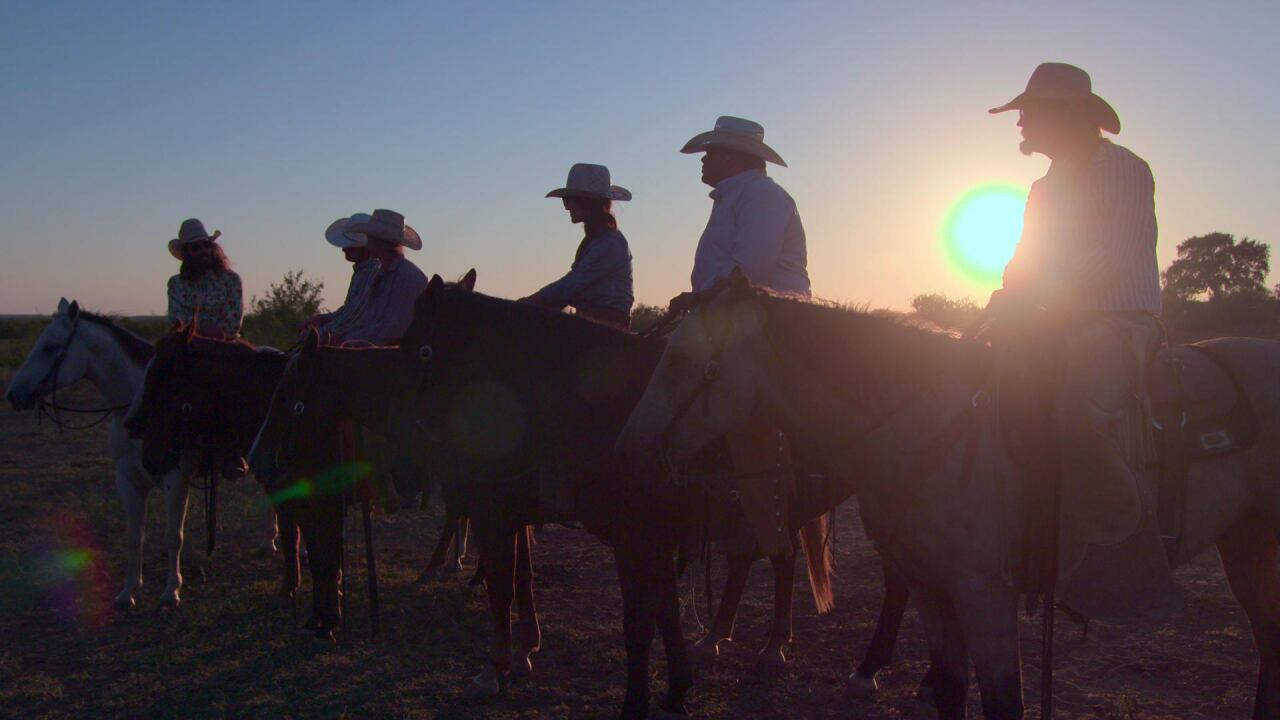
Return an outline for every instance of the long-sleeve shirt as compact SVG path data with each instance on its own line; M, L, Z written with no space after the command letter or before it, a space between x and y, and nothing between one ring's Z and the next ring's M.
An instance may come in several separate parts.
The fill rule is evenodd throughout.
M1025 292L1052 306L1081 311L1143 311L1158 315L1162 311L1158 264L1156 256L1157 228L1154 206L1154 180L1148 164L1128 149L1102 140L1084 170L1074 170L1055 162L1044 177L1034 183L1028 196L1022 237L1004 273L1004 286L1012 291Z
M698 243L691 278L692 290L699 292L713 287L716 281L739 267L752 284L779 291L808 295L810 291L805 233L794 201L788 193L761 170L748 170L720 181L709 195L714 202L708 223Z
M363 341L378 345L386 345L398 343L412 322L415 302L428 283L428 279L422 271L409 260L400 257L384 265L376 276L366 304L353 326L339 337L343 341Z
M360 319L366 308L373 289L374 282L381 269L381 261L376 258L369 257L353 266L353 273L343 305L333 312L322 317L318 329L339 338L359 325Z
M632 260L627 241L621 232L613 229L582 239L570 270L564 276L541 289L529 297L530 301L557 310L570 306L589 315L594 310L612 311L628 318L634 302Z
M211 271L191 281L178 274L171 277L167 285L168 307L167 314L170 322L190 323L198 317L199 323L198 331L207 332L201 328L215 327L226 337L236 337L239 333L243 318L242 282L237 273L229 270L224 272Z

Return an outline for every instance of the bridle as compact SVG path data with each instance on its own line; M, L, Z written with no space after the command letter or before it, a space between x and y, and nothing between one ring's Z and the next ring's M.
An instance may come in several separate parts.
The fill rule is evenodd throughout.
M78 332L80 320L78 315L69 320L71 328L63 344L57 351L48 371L42 377L36 386L37 390L49 383L51 400L46 400L42 397L37 398L38 418L48 417L60 430L83 430L92 428L104 422L112 413L128 408L130 403L100 408L75 408L59 405L57 398L58 385L57 377ZM61 412L77 414L101 414L98 418L85 425L72 425L62 420Z
M307 369L301 380L301 385L287 422L285 435L281 442L277 443L274 457L277 473L282 475L287 474L295 457L299 423L306 411L306 400L310 395L310 390L315 371L315 366L312 362ZM305 352L304 348L297 350L296 360L301 358L300 353Z

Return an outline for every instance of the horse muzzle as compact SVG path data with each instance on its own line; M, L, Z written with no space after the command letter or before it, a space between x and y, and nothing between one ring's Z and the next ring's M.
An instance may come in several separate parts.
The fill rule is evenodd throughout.
M36 394L29 389L23 386L14 385L7 390L5 397L15 410L24 411L34 409L36 402Z

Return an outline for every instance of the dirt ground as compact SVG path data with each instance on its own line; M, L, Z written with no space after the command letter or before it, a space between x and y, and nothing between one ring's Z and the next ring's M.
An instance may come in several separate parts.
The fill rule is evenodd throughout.
M484 598L458 575L419 586L413 584L443 520L439 507L376 518L384 633L369 637L363 563L351 562L348 624L338 646L321 645L296 629L302 620L273 600L280 560L259 550L266 501L252 482L224 485L218 548L211 558L204 555L205 512L197 497L192 500L183 568L186 580L181 609L163 613L155 607L164 584L163 520L158 492L151 499L145 562L146 587L137 610L121 615L109 607L122 576L123 519L114 491L103 429L61 433L5 406L0 413L0 713L12 717L168 717L611 718L620 705L625 680L619 593L609 551L582 530L547 527L535 551L536 593L545 639L532 676L484 704L461 703L460 693L484 661L489 634ZM790 667L784 676L766 682L753 675L753 655L764 642L772 594L767 564L756 566L735 635L714 666L700 671L688 703L694 716L708 718L900 718L912 716L916 686L926 667L925 646L914 611L907 615L895 665L882 675L883 690L875 701L846 701L839 692L871 635L883 590L879 565L850 504L838 511L836 611L817 617L802 572L797 574L797 604ZM1209 553L1177 573L1187 602L1172 622L1117 627L1093 623L1083 641L1079 628L1060 618L1056 653L1058 718L1244 718L1251 710L1256 660L1245 616L1230 596L1217 557ZM1028 716L1036 717L1039 625L1027 620L1022 627ZM363 557L357 517L348 517L349 558ZM664 687L661 647L655 643L654 692ZM980 717L976 688L970 695L971 716ZM717 596L724 561L716 565ZM305 578L301 603L310 602Z

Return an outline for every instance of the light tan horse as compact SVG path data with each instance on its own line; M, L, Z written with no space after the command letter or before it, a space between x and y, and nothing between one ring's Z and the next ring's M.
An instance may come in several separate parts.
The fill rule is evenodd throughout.
M740 425L753 413L764 412L839 475L856 479L860 510L885 559L907 578L930 642L936 701L941 718L964 718L970 659L975 665L986 718L1021 718L1023 711L1017 618L1018 591L1006 572L1022 532L1016 499L1021 483L989 404L991 350L882 317L775 296L752 288L739 278L717 287L675 330L645 393L617 442L636 467L652 468L663 453L678 461ZM1225 337L1203 343L1232 370L1260 419L1261 435L1251 450L1192 466L1188 480L1185 531L1178 562L1217 544L1232 589L1250 618L1260 661L1254 718L1280 718L1280 607L1276 576L1277 532L1280 527L1280 342Z

